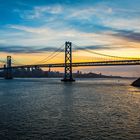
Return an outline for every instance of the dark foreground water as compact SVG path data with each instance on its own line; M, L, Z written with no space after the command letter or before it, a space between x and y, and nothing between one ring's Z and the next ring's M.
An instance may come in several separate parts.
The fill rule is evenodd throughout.
M140 140L140 88L136 88L129 85L134 80L124 79L85 79L79 80L74 83L64 83L60 82L60 79L16 79L7 81L2 79L0 81L0 140L74 140Z

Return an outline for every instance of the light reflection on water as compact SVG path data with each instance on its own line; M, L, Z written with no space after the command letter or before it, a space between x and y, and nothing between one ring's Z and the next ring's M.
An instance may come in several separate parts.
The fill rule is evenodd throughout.
M2 80L1 78L0 83L0 139L4 140L7 139L13 140L20 139L26 140L29 139L37 140L41 139L45 140L46 139L85 139L83 140L91 139L100 140L104 139L109 140L120 140L118 139L127 140L140 140L140 88L136 88L131 86L130 85L133 80L125 79L80 79L73 83L66 83L60 82L60 79L15 79L10 81Z

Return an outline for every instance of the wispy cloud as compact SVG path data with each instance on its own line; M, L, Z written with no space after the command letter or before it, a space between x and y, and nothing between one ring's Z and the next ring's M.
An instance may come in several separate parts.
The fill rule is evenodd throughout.
M84 20L88 20L86 19L91 20L96 16L98 18L99 18L106 15L111 15L113 13L113 9L111 7L105 6L97 6L99 5L95 6L81 7L80 7L76 9L76 8L71 9L66 12L70 13L72 13L68 15L67 18L74 18Z
M132 31L122 30L118 30L117 32L113 33L114 36L123 38L134 42L140 42L140 33Z
M40 53L51 52L55 52L57 49L58 53L60 51L61 53L62 49L58 49L58 47L54 46L40 47L42 46L36 47L38 46L11 46L0 44L0 52L9 53L21 53L19 54L24 53L22 54L29 53ZM80 50L88 50L86 49L91 50L110 50L112 47L112 45L106 44L102 45L96 45L84 46L74 47L74 44L73 47L73 51ZM113 49L118 49L118 47L114 47Z
M57 50L58 48L53 46L49 47L50 46L43 48L45 47L41 48L37 48L37 46L8 46L1 44L0 45L0 52L11 53L36 53L49 52L53 52Z
M1 43L7 45L17 45L22 46L23 44L26 46L35 46L39 48L47 46L54 46L58 45L59 46L68 40L74 42L75 42L81 46L88 46L94 49L108 49L108 48L112 49L116 48L120 49L120 47L129 48L134 46L139 47L139 39L140 27L139 23L140 23L138 16L139 11L136 9L131 9L120 7L114 6L114 4L110 4L104 0L103 3L101 2L85 5L80 5L75 6L63 4L53 4L33 5L29 8L14 10L20 15L22 24L10 24L6 25L6 30L3 30L5 32L0 39ZM111 46L105 46L105 44L109 44ZM129 20L132 18L134 20Z
M62 13L63 9L62 6L58 5L54 5L56 6L36 6L32 9L30 10L26 10L22 13L20 13L21 17L25 19L31 19L29 20L36 19L42 18L46 16L46 14L50 14L55 15Z
M111 18L113 19L109 18L105 20L105 18L102 20L104 25L108 27L111 27L115 29L122 30L127 30L131 31L140 32L140 19L138 18L134 18L132 17L131 19L117 18Z
M48 28L47 26L33 27L28 26L12 25L8 25L9 30L6 31L6 32L1 39L2 40L2 44L8 45L21 46L24 44L24 46L35 46L39 48L41 48L41 46L58 46L58 47L64 43L66 41L71 41L76 43L80 45L81 46L95 46L100 48L100 45L109 44L112 46L112 49L121 46L125 47L127 43L128 48L130 46L132 46L132 39L133 41L133 42L138 43L139 37L139 33L136 33L132 31L131 32L126 30L118 30L114 29L100 32L98 33L90 32L86 32L78 30L76 30L72 28L67 28L62 30L61 28L57 29ZM106 46L104 46L104 50L106 48L107 50ZM11 33L11 30L14 30L14 32L12 31Z

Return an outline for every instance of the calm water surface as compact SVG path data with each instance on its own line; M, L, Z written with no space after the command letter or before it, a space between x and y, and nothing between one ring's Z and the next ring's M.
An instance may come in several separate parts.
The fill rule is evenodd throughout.
M74 83L64 83L60 82L60 79L16 79L7 81L0 78L0 140L140 140L140 88L136 88L129 85L134 80L126 79L84 79L78 80Z

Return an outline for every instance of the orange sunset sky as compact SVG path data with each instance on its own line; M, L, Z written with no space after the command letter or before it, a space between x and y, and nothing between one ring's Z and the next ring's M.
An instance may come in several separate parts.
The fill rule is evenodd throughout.
M33 64L37 63L46 58L52 54L61 46L67 41L71 41L73 44L73 62L97 61L102 60L111 60L111 58L107 58L96 55L90 52L96 52L113 56L130 57L140 58L140 2L137 0L130 1L132 0L114 0L116 1L108 0L91 0L87 1L83 0L79 0L75 1L71 0L61 1L62 0L50 1L43 1L45 0L35 1L32 0L28 1L18 0L12 1L8 0L6 1L2 1L0 8L1 13L0 18L0 52L1 60L4 62L8 54L17 62L21 64ZM139 66L126 66L120 67L117 66L113 67L86 67L74 68L74 71L80 70L84 72L91 72L101 73L109 75L134 76L140 76ZM53 59L42 63L59 63L64 62L64 52L60 53ZM83 49L81 50L75 50L75 45ZM52 69L57 70L63 71L63 69ZM89 52L86 51L87 49L91 51ZM3 64L1 61L1 67Z

